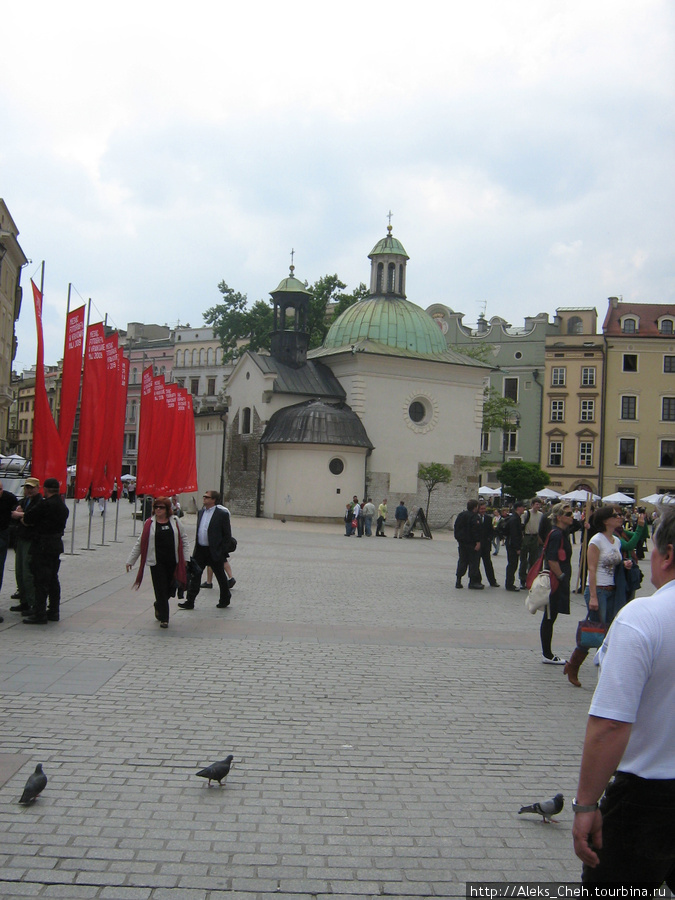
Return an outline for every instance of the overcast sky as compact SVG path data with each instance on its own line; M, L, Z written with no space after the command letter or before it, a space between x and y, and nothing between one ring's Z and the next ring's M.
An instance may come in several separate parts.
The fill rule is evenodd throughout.
M121 328L131 321L200 325L203 311L219 301L221 279L253 301L265 297L287 273L293 247L297 276L310 281L337 272L350 289L369 278L368 252L386 232L387 214L409 255L407 297L424 308L437 301L465 314L465 323L474 323L482 309L522 326L524 317L566 306L596 306L601 323L610 297L675 304L674 165L675 60L673 6L669 0L518 0L344 2L152 3L141 0L111 4L27 0L3 5L0 95L0 190L20 231L19 242L32 263L25 268L16 370L35 362L34 316L29 282L45 259L45 345L48 364L62 356L67 287L72 281L74 302L92 297L95 321L107 318Z

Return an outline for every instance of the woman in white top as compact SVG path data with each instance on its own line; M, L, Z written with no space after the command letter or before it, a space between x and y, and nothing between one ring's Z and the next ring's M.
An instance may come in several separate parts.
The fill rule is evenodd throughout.
M623 514L613 506L601 506L591 517L591 538L588 543L587 554L588 580L584 596L591 620L604 622L609 627L620 607L616 600L615 571L617 566L622 563L627 569L633 565L631 559L623 560L621 539L613 533L623 522ZM573 686L581 686L578 677L578 672L589 651L577 646L564 669L564 673Z

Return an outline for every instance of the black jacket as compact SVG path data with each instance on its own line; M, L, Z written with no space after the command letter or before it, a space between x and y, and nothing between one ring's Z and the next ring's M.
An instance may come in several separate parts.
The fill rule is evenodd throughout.
M463 543L475 545L481 541L481 532L480 519L476 511L471 511L467 509L459 513L455 521L454 530L454 535L458 543Z
M209 551L213 560L217 562L224 561L228 556L230 544L232 536L231 530L230 517L226 511L218 506L216 506L208 528L208 541ZM203 507L198 514L196 544L198 540L199 528L205 510Z
M504 526L504 530L506 537L506 542L508 547L514 550L519 550L522 548L523 532L523 527L521 519L515 512L511 512Z

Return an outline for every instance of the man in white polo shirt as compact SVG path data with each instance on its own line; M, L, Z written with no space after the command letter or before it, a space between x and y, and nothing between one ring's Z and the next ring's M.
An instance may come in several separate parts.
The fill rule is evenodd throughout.
M583 884L610 883L675 886L675 506L663 507L651 557L651 581L658 590L651 596L634 599L619 612L599 653L601 672L589 713L577 794L573 802L575 817L573 832L575 853L583 862Z

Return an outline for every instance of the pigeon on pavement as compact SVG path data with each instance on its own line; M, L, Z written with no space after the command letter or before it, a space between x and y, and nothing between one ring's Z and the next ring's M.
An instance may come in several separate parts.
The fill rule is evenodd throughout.
M223 761L216 762L205 768L197 772L196 775L208 779L208 786L210 786L212 780L218 782L221 787L222 782L227 776L231 767L233 759L233 755L229 754Z
M564 797L562 793L558 793L551 799L541 802L536 802L530 805L522 807L519 811L519 815L525 813L531 813L541 815L543 819L543 823L556 822L552 816L561 812L564 806Z
M47 778L42 769L42 764L37 764L35 771L28 778L21 797L18 803L27 805L35 800L45 788L47 784Z

